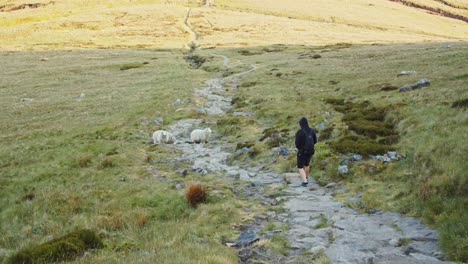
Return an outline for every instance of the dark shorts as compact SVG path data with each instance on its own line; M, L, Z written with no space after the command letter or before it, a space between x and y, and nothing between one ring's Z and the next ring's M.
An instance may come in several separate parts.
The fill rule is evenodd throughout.
M297 168L301 169L302 168L305 166L307 167L310 164L313 154L305 155L306 154L297 153Z

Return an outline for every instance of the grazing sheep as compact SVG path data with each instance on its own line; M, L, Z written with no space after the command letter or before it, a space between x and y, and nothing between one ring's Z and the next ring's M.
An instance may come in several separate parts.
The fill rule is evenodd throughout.
M176 142L176 138L169 132L162 130L158 130L153 133L153 143L155 144L159 144L163 143L168 144L175 144Z
M210 128L207 128L202 130L200 129L196 129L191 132L190 137L192 142L195 143L200 143L202 142L207 143L209 138L210 138L212 132Z

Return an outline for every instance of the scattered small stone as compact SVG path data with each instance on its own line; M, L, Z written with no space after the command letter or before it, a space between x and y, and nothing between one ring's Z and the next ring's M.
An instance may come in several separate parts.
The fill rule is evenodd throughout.
M180 183L176 183L175 187L177 188L175 189L181 190L179 189L183 189L183 184Z
M348 169L347 165L340 165L338 168L338 173L343 174L347 174L349 170Z
M198 109L197 107L197 113L200 114L204 114L202 115L207 114L206 108L205 110L203 107L199 107Z
M412 89L410 85L406 85L402 87L399 89L399 92L403 92L410 91Z
M362 160L362 156L358 154L353 154L352 157L353 162L354 161L358 161Z
M423 87L430 86L431 83L430 82L428 79L421 79L412 86L412 89L418 89Z
M205 169L201 168L192 168L192 171L199 173L203 175L207 174L209 172Z
M324 121L322 122L316 126L316 128L317 130L321 130L325 129L327 123Z
M336 187L337 185L337 183L333 182L329 183L324 187L330 189Z
M393 246L394 247L398 247L399 245L399 239L395 238L394 238L389 241L389 245Z
M267 214L268 218L275 218L276 217L276 213L273 211L268 211Z
M251 117L253 116L253 112L244 112L236 111L238 112L233 112L232 115L238 117L238 116Z
M422 79L412 85L406 85L400 88L399 91L402 92L406 92L406 91L418 89L423 87L430 86L431 83L430 82L428 79Z
M178 170L178 173L185 177L186 176L188 175L188 170L186 169L182 169Z
M384 163L388 163L392 161L391 160L386 153L385 155L381 156L383 155L379 155L373 156L373 159L383 161Z
M280 147L279 154L281 156L288 156L289 154L289 150L287 148L283 147L281 149Z
M21 98L20 101L23 102L31 102L35 99L29 98Z
M360 198L358 197L349 197L345 199L348 201L354 203L358 203L360 200Z
M346 165L349 163L350 159L346 158L344 159L340 162L340 164L341 166Z
M447 44L441 47L447 49L448 49L452 47L452 45L451 44Z
M79 101L80 100L84 98L85 98L85 93L81 93L80 95L76 97Z
M253 230L248 230L248 231L241 233L237 240L236 241L235 246L237 247L241 247L249 245L259 240L255 231Z
M372 208L369 209L365 212L368 214L375 214L379 212L380 212L380 210Z
M392 160L398 160L398 153L395 151L390 151L388 152L387 153L388 157Z
M159 125L163 123L164 119L161 117L159 117L153 120L153 122L154 124Z
M416 74L416 71L402 71L396 76L400 77L398 76L412 75Z
M252 254L252 253L251 249L247 248L242 248L244 249L241 249L238 253L239 258L243 264L244 263L248 261L247 260L251 258Z
M248 147L244 147L239 150L241 154L250 153L252 152L252 149Z
M316 183L312 183L314 184L309 185L309 190L313 191L318 189L321 187Z
M405 246L403 249L404 254L407 255L412 254L410 253L415 253L418 251L411 246Z
M181 104L181 100L179 99L178 99L170 105L174 106L172 107L176 107L180 105Z
M265 237L268 238L269 238L275 235L276 234L284 232L281 230L272 230L274 231L270 231L265 234Z

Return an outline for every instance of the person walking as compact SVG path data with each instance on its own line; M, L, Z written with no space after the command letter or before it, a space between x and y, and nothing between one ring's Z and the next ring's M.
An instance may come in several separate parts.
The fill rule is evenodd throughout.
M310 164L312 157L315 153L314 146L317 142L317 138L314 129L310 128L307 119L304 117L302 117L299 122L301 128L297 132L295 138L295 145L298 150L297 155L297 166L298 170L303 182L300 186L307 187L308 183L308 178L310 170Z

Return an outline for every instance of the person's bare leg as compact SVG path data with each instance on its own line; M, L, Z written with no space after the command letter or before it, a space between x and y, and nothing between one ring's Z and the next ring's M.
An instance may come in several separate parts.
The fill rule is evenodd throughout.
M299 171L299 173L304 183L305 183L309 182L307 181L307 177L306 172L304 168L300 168Z
M304 168L306 177L308 180L308 178L310 171L310 166L305 166Z

